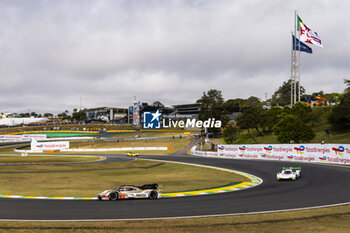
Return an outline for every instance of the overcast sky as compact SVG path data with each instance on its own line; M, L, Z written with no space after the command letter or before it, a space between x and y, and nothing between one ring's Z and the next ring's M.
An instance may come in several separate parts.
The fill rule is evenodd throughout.
M283 0L176 0L89 0L41 0L0 0L0 112L60 112L79 108L81 98L83 108L106 106L126 107L131 105L135 95L138 101L151 103L157 100L168 106L175 104L191 103L200 98L204 91L211 89L222 90L225 99L256 96L265 101L265 92L269 98L282 83L290 78L291 48L291 34L294 24L294 13L296 9L307 26L318 33L325 48L312 46L313 54L301 53L301 83L309 94L321 90L328 92L342 92L345 88L343 79L350 79L350 15L350 2L334 0L287 1Z

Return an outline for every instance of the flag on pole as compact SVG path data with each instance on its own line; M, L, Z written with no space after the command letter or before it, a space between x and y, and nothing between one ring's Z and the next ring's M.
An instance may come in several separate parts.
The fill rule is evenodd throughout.
M292 35L293 43L293 50L301 50L299 51L304 52L312 54L312 48L311 48L304 43L300 41L296 38L294 37L296 36Z
M323 47L321 40L317 33L308 28L299 16L297 16L297 30L300 31L300 41L316 45L320 47Z

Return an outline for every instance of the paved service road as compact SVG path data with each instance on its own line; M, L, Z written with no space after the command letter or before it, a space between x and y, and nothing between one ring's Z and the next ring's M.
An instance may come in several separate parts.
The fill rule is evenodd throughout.
M263 183L257 187L228 193L191 197L169 198L154 200L130 200L108 201L86 200L41 200L0 198L0 219L47 220L127 219L188 216L228 214L254 212L308 207L340 203L350 202L350 168L334 166L328 166L313 164L272 161L237 160L194 157L190 156L174 155L170 156L140 156L146 158L176 161L208 165L241 171L255 175L263 179ZM295 181L276 182L276 172L281 170L282 166L302 166L302 177Z

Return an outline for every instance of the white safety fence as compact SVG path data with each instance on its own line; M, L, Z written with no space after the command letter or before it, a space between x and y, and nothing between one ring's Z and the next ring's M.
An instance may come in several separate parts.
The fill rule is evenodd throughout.
M27 141L31 141L32 139L41 140L46 140L47 138L46 134L24 134L22 135L0 135L0 142L16 142Z
M169 150L169 148L167 147L124 147L120 148L100 148L92 149L94 148L80 149L61 149L62 152L93 152L110 151L136 151L153 150Z
M233 159L247 159L270 160L295 161L304 162L310 162L342 164L350 164L350 144L264 144L247 144L245 145L219 145L217 152L199 151L194 146L191 150L191 154L199 156L210 157Z
M113 151L144 151L149 150L153 151L156 150L160 150L164 151L167 150L171 150L171 148L167 147L125 147L121 148L100 148L92 149L94 148L80 149L56 149L62 152L94 152ZM46 150L26 150L16 149L13 151L18 152L26 155L29 153L39 153L48 151ZM49 149L52 150L54 149Z
M32 134L25 134L23 135L0 135L0 142L5 142L3 143L10 142L29 142L33 139L37 140L38 141L50 141L69 140L91 140L95 138L95 137L90 136L70 137L61 137L47 138L45 134L36 134L38 135Z

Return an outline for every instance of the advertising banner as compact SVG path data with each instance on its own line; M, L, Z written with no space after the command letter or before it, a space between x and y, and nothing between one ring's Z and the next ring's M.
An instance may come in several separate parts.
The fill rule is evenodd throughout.
M44 142L37 142L37 141L33 139L31 143L31 152L36 152L51 151L64 149L68 149L69 147L69 141L62 141Z
M140 122L140 103L134 103L133 114L133 123L135 126L139 126Z
M94 151L98 152L105 151L132 151L157 150L171 150L171 148L169 147L124 147L122 148L100 148L94 149L90 148L82 149L63 149L60 151L69 152L77 152L82 151L80 152Z
M196 150L196 146L195 146L191 148L191 153L192 155L196 155L208 157L218 157L218 153L217 152L209 151L200 151Z
M22 135L23 137L23 139L32 139L41 140L45 140L47 139L47 135L45 134L26 134Z
M307 162L322 162L342 164L350 164L350 144L273 144L269 145L257 144L249 144L245 145L218 145L218 156L221 157L233 158L242 159L260 159L292 161Z
M236 159L248 159L271 160L291 161L302 162L334 163L337 164L350 164L350 144L265 144L248 144L244 145L218 145L218 152L206 152L196 151L194 148L191 150L193 155L196 155L210 157L229 158Z
M9 140L14 141L30 141L32 139L41 140L45 140L47 139L46 134L25 134L21 135L0 135L0 141L5 141Z
M23 136L21 135L0 135L0 140L22 140Z

